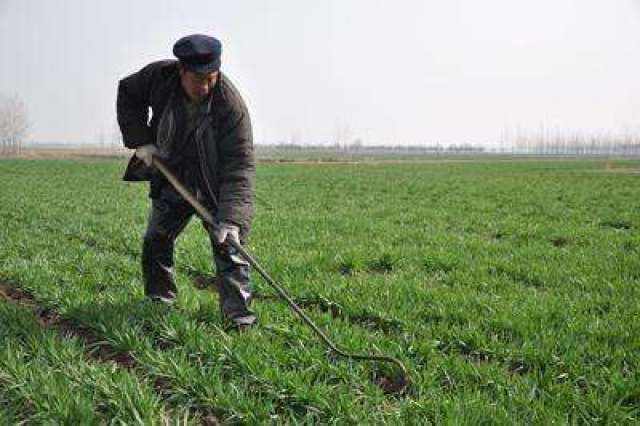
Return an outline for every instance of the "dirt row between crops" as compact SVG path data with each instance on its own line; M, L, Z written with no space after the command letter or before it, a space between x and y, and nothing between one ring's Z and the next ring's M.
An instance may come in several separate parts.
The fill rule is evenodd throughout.
M77 338L85 348L85 355L90 362L111 363L119 367L135 373L139 378L143 379L143 372L139 367L135 358L131 352L119 350L96 335L94 331L68 318L64 317L54 309L44 306L37 301L35 297L28 292L6 282L0 281L0 298L8 302L29 310L33 313L38 324L47 329L55 331L62 339ZM172 385L166 377L159 376L154 379L154 389L165 401L172 391ZM220 425L221 423L214 413L222 411L214 407L210 413L203 414L200 418L201 425L206 426Z

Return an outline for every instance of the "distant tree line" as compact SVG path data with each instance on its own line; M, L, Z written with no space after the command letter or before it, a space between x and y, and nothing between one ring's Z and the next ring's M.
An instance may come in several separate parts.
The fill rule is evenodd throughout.
M497 144L493 143L489 144L454 143L448 144L437 143L431 144L397 145L367 145L360 139L355 139L350 143L344 143L336 142L324 144L311 144L284 142L260 146L261 150L282 151L310 151L346 154L371 154L382 153L405 154L470 154L493 153L545 155L598 156L640 156L640 136L629 133L618 135L587 135L576 132L563 132L557 131L553 134L545 133L530 135L517 134L514 138L504 138Z
M640 156L640 136L628 133L619 135L585 135L578 132L557 132L553 134L541 134L530 136L518 135L511 144L502 144L501 149L508 152L544 155L572 155L576 156L589 155L639 156Z
M400 154L405 153L478 153L487 152L487 148L483 146L466 143L460 144L443 144L421 145L365 145L360 139L356 139L353 143L344 145L338 144L327 145L317 144L279 143L259 146L265 149L295 151L317 151L347 153L396 153Z
M10 96L0 95L0 155L20 154L20 152L29 127L29 124L25 105L18 95Z

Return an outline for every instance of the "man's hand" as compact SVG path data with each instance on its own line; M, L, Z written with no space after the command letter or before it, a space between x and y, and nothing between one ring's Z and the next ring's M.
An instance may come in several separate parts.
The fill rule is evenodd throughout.
M153 155L157 154L158 150L156 146L152 144L146 144L148 145L143 145L135 149L135 156L139 158L144 162L147 167L152 167L152 161Z
M239 244L239 232L240 230L238 226L234 224L226 222L219 222L217 227L214 232L214 236L218 245L222 245L229 238Z

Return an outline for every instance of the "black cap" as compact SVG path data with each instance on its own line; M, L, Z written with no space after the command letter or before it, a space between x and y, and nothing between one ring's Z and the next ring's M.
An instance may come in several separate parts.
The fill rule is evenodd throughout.
M173 53L179 60L185 69L198 73L208 73L219 70L221 63L222 46L220 41L213 37L201 34L193 34L180 39L173 45Z

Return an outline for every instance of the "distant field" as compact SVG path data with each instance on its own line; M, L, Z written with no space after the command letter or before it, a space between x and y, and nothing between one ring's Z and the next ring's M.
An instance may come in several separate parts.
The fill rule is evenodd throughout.
M264 145L255 145L255 151L256 157L260 163L288 163L292 162L311 163L398 162L408 163L455 162L485 162L506 161L510 162L533 161L571 161L581 159L591 161L600 161L607 156L544 155L483 152L433 152L399 148L385 149L370 147L357 150L336 150L331 148L303 147L288 147ZM46 146L31 145L21 150L17 158L28 159L117 159L128 158L132 155L133 151L120 146L101 147L96 145ZM640 158L627 156L619 157L612 155L608 159L640 160Z
M254 273L259 327L241 335L222 331L215 292L205 289L213 273L208 242L196 219L179 239L176 256L180 294L177 308L168 312L143 302L139 256L149 203L145 185L121 183L123 160L0 160L0 370L0 424L32 423L165 423L211 424L222 423L467 424L636 423L640 417L640 161L597 160L431 162L420 164L260 164L255 223L248 248L339 344L355 352L381 351L399 357L409 368L415 383L406 395L384 394L375 378L393 373L390 366L336 359Z

